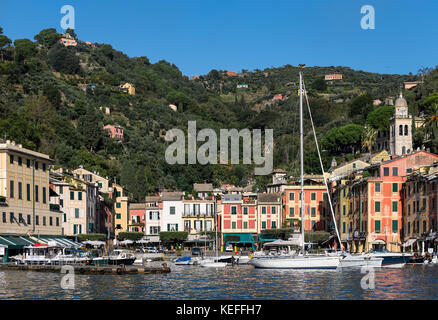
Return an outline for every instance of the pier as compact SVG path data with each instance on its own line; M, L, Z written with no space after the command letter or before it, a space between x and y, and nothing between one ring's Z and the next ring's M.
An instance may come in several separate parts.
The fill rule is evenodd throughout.
M161 267L157 266L134 266L116 265L100 266L76 265L74 264L68 265L74 268L75 274L89 275L110 274L114 275L135 274L166 274L171 272L170 268L168 267L166 263L163 263ZM63 266L57 265L27 265L11 264L7 263L5 264L0 264L0 270L15 270L26 271L47 272L60 273Z

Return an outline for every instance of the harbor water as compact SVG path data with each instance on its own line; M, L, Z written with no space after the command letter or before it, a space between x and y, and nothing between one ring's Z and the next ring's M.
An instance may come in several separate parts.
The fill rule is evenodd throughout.
M255 269L251 266L231 266L217 269L194 266L175 266L171 264L171 274L125 275L74 275L74 289L61 289L61 279L66 274L6 270L0 271L0 300L9 299L160 299L168 300L178 299L200 299L204 300L219 299L289 299L365 299L431 299L438 300L438 265L407 265L401 269L376 268L374 272L374 289L363 289L361 283L366 273L362 273L360 268L327 271L315 270L300 271L294 270L273 270Z

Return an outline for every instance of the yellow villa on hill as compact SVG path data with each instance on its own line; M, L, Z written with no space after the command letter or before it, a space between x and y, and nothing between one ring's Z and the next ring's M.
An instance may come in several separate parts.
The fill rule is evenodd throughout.
M135 95L135 87L131 84L127 82L128 83L126 83L122 85L120 85L120 89L124 92L128 93L130 95Z

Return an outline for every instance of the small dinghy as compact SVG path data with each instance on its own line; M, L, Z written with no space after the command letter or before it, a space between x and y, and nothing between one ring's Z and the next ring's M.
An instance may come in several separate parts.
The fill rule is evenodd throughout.
M178 258L174 261L175 266L176 265L193 265L193 261L194 262L190 256L186 256Z

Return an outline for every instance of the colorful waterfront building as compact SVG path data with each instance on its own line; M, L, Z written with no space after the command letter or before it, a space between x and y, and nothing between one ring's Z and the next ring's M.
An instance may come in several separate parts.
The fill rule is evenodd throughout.
M97 218L98 187L96 183L87 182L79 178L79 174L73 174L69 172L64 172L62 168L51 172L50 177L51 187L53 192L50 199L52 205L57 205L62 212L62 224L63 234L72 236L82 234L96 233L98 231L96 226Z
M98 172L94 172L84 169L82 165L76 169L72 171L73 173L83 180L92 183L97 183L99 190L99 192L106 193L106 194L109 192L110 182L108 178L103 178L105 177L100 176Z
M13 141L8 141L0 140L0 147L0 237L6 237L9 235L61 235L62 231L61 220L62 214L57 207L50 206L50 198L49 167L54 161L47 155L24 148Z
M282 227L282 193L258 193L257 198L257 212L258 216L257 221L257 233L267 229L277 229Z
M225 246L229 244L245 247L250 247L254 248L255 239L253 238L259 233L257 220L258 216L257 211L257 193L243 193L241 194L224 194L221 203L222 207L221 218L221 231L223 236L222 241L222 245Z
M422 167L409 174L402 191L403 201L403 224L402 233L404 242L403 246L405 250L413 250L418 251L427 250L427 248L434 248L434 241L436 237L437 225L437 212L438 208L437 203L438 181L438 168L435 163L435 167Z
M183 212L184 208L182 199L184 194L183 192L162 192L162 215L160 218L160 227L161 231L184 231L183 222Z
M128 191L121 186L117 184L113 184L112 188L112 198L114 199L115 227L115 233L117 236L120 232L124 232L128 231L129 217Z
M324 177L321 175L304 175L304 221L305 231L325 231L329 230L330 213L328 205L327 190L324 181ZM301 224L301 187L300 178L292 178L287 185L284 185L284 222L289 227L294 227L298 228Z
M159 243L160 241L159 234L161 230L161 225L160 221L162 214L163 206L162 197L158 195L156 196L146 196L145 200L146 210L146 219L145 224L146 238L149 242L154 243Z
M130 222L129 220L128 230L131 232L140 232L145 233L146 219L146 203L130 203L129 206L129 216Z
M352 249L357 252L368 251L373 248L379 248L386 247L389 251L400 252L402 247L402 222L403 216L402 187L406 181L407 175L418 168L431 165L438 160L438 156L422 150L399 157L396 156L391 160L370 166L367 170L367 175L358 176L351 183L353 187L352 194L353 200L352 204L353 206L352 211L353 219L350 231L353 231L353 240Z
M216 207L214 195L213 197L212 193L213 188L211 184L194 184L194 191L195 195L185 195L183 202L184 209L182 218L183 218L184 231L189 232L188 240L192 240L199 239L203 232L214 231L215 206Z

